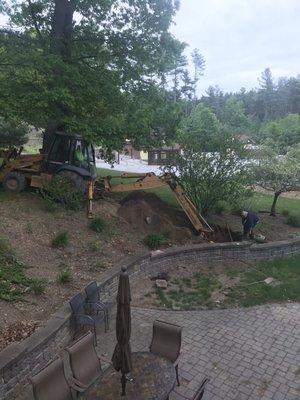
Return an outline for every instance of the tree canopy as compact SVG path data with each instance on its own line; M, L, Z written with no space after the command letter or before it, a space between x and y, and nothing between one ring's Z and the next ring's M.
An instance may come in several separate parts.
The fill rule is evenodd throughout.
M171 35L169 28L180 3L176 0L50 0L2 1L3 11L9 18L14 29L2 29L0 37L1 62L0 67L0 102L1 112L4 117L13 117L43 129L50 134L58 128L73 133L81 134L108 149L121 147L125 138L139 141L143 135L143 142L151 141L154 133L158 139L167 141L174 133L174 127L168 117L177 111L158 86L160 75L171 70L185 46ZM155 118L158 113L165 113L166 117ZM139 121L137 126L132 121Z
M274 194L274 198L270 214L275 216L276 212L276 206L277 200L281 193L300 189L300 146L299 144L288 151L285 156L280 156L271 148L265 147L258 162L254 167L256 182L262 187L273 192Z
M20 124L15 121L9 121L5 120L0 116L0 149L1 147L5 148L11 146L18 146L22 145L27 142L28 127L24 124Z

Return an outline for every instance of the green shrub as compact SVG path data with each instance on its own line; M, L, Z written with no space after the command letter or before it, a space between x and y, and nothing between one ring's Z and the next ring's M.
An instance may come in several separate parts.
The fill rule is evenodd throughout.
M231 209L230 208L227 202L221 200L219 201L215 204L214 211L218 214L222 214L223 212L227 212Z
M81 209L83 201L83 188L78 188L70 181L64 177L58 175L54 175L51 181L44 183L40 191L42 196L45 201L48 211L55 211L57 208L57 204L60 203L67 209L73 210L77 211L77 210Z
M40 295L44 293L45 293L46 287L46 283L45 281L40 279L35 278L31 280L30 287L31 291L36 295Z
M94 217L96 218L92 219L89 225L90 229L97 233L102 233L108 226L107 222L102 218L100 217Z
M149 234L145 237L144 242L150 249L156 249L162 246L165 242L165 238L163 234L159 233L151 233L153 234Z
M69 242L68 233L66 232L60 232L52 239L52 243L51 241L53 247L65 248L68 244Z
M289 225L293 227L299 227L300 229L300 215L293 214L289 214L291 215L288 215L286 222Z
M283 210L282 210L281 214L286 217L290 216L289 215L289 210L285 209Z
M9 243L6 239L0 237L0 299L9 302L14 302L23 301L26 294L30 291L36 294L41 294L45 288L45 282L36 278L30 278L25 274L26 266L17 259Z
M58 274L57 279L59 283L63 285L68 283L72 281L72 276L70 271L68 270L64 270L59 273Z

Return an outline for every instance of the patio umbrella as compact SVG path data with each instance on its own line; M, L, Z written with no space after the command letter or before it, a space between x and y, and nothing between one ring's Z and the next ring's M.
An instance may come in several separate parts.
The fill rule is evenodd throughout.
M112 358L113 365L116 371L121 371L122 375L121 381L122 389L122 396L126 396L126 374L130 372L132 368L130 343L131 327L131 317L130 306L131 298L129 278L127 272L126 267L122 267L119 280L117 299L116 334L117 342Z

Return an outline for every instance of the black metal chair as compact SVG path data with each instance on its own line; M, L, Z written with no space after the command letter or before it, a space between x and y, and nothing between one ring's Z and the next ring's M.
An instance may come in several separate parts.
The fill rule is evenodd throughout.
M85 287L86 299L86 301L88 305L91 312L91 313L95 313L98 314L100 310L100 312L104 312L105 316L105 330L107 331L109 328L109 305L101 301L99 288L96 282L94 281L93 281Z
M75 330L74 339L77 332L85 326L90 327L94 333L95 343L97 346L97 339L96 328L100 326L104 323L105 325L105 316L104 311L102 314L92 315L87 315L85 311L85 306L86 302L82 294L78 293L71 299L69 303L72 310L75 326Z
M181 346L182 330L180 326L163 321L155 320L153 324L153 332L152 341L150 347L150 351L151 353L160 355L171 361L174 364L176 372L177 385L180 386L179 378L178 373L178 360Z
M205 389L206 386L209 381L209 379L208 378L204 378L199 387L197 391L192 400L201 400L203 397Z

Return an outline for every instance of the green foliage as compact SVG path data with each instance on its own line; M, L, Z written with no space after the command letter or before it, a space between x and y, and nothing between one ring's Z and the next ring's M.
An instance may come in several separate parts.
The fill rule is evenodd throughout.
M300 228L300 214L296 215L297 214L289 214L286 221L287 224L294 227Z
M53 1L27 2L17 0L12 3L7 2L5 13L16 30L1 35L0 40L1 53L0 96L0 108L4 115L13 116L31 125L46 128L50 120L54 129L62 129L68 132L80 134L102 146L110 154L112 149L121 148L129 133L131 139L139 141L141 137L150 144L153 139L153 129L157 133L155 140L163 140L174 135L174 122L176 118L172 120L172 103L159 88L155 81L170 70L175 60L186 46L174 38L169 29L178 6L177 0L123 2L118 0L96 2L92 0L72 2L72 8L68 2ZM132 121L139 121L136 127Z
M249 170L245 162L246 154L239 140L230 133L224 130L216 117L209 108L200 105L196 107L188 118L184 122L181 132L181 142L184 146L183 154L178 157L173 164L168 167L172 170L176 169L179 173L179 181L190 198L201 212L206 213L214 209L216 203L221 200L232 204L245 195L247 185L251 184Z
M51 243L53 247L59 248L63 248L67 247L67 246L69 242L69 237L67 232L60 232L52 239Z
M84 197L82 188L78 188L70 181L66 178L58 175L54 175L50 182L46 181L43 185L40 191L41 195L45 201L48 211L52 212L56 210L58 203L62 204L65 208L70 210L77 211L81 209Z
M221 121L230 132L242 133L248 130L249 124L248 120L245 114L245 110L242 102L233 97L229 97L226 101L222 112Z
M201 149L201 151L215 151L217 144L215 141L219 134L220 134L221 126L218 120L213 112L207 107L201 104L199 104L192 112L189 117L183 120L182 125L180 131L180 141L184 144L194 148Z
M290 212L288 209L283 209L285 210L282 210L281 214L284 216L287 216L285 217L289 216Z
M5 148L11 146L20 146L27 142L28 127L25 125L17 122L13 120L7 120L0 116L0 149L1 147ZM1 74L0 79L1 81Z
M230 211L230 207L229 207L228 203L222 200L218 201L215 205L214 210L217 214L222 214L222 213Z
M281 193L296 190L298 190L300 186L300 145L297 145L284 156L278 156L273 149L265 147L263 152L260 158L253 168L256 183L266 189L274 192L274 201L271 210L271 214L275 216L277 199Z
M46 287L46 283L44 280L38 279L32 279L30 286L31 291L36 295L40 295L44 293L45 293Z
M300 143L300 115L296 114L290 114L285 117L281 119L267 123L262 130L262 134L265 138L265 142L277 152L281 154L287 151L289 146L293 146Z
M156 249L162 246L165 242L165 237L163 234L159 233L152 233L150 234L149 234L145 237L144 242L150 249Z
M25 265L17 259L10 245L7 240L0 238L0 299L5 301L12 302L24 301L25 296L28 291L31 291L36 294L40 294L44 292L45 288L45 281L35 278L30 278L25 275Z
M99 217L96 217L92 219L89 225L90 229L97 233L101 233L105 231L108 227L108 223L103 218Z
M58 273L57 280L61 285L64 285L70 283L72 280L72 275L70 271L71 270L63 270Z
M226 304L230 306L235 305L240 305L246 307L273 302L300 301L300 294L299 290L300 282L299 267L300 259L299 255L288 259L281 259L261 262L255 265L255 268L249 270L240 275L241 278L239 284L231 288L227 296L228 297ZM262 281L268 277L272 277L275 279L274 284L268 285Z

